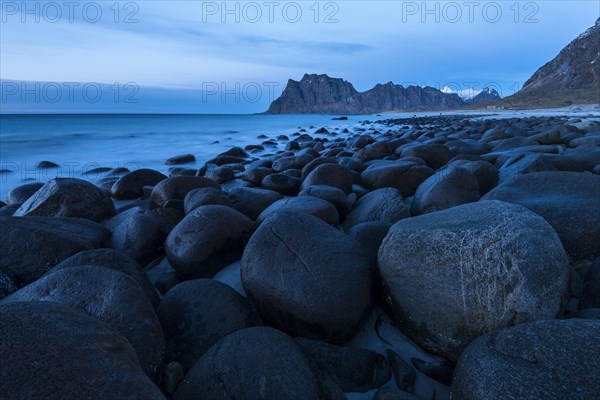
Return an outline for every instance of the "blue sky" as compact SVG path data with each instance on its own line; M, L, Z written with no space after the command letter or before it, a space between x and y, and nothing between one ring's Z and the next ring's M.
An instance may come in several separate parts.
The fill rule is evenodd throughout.
M305 73L323 73L348 80L361 92L379 83L417 84L457 89L478 88L489 85L499 88L504 96L511 94L538 68L557 54L560 49L593 24L600 14L600 1L458 1L454 2L390 1L259 1L255 2L149 1L122 2L108 1L75 1L69 5L62 1L9 1L1 0L0 77L3 83L2 111L164 112L241 113L264 111L290 78L298 80ZM39 89L41 100L21 92L25 86L4 86L13 81L51 82L52 86L46 91ZM79 82L72 101L65 101L67 88L63 86L61 100L54 103L45 100L62 82ZM83 85L104 88L102 101L92 102L81 92ZM121 95L117 102L108 87L115 84ZM123 93L138 101L125 104Z

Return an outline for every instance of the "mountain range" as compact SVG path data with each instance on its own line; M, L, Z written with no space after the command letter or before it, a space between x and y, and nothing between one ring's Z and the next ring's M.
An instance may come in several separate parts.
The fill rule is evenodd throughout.
M370 114L387 111L428 111L441 110L460 107L501 98L494 89L487 88L471 99L465 101L458 94L444 92L432 87L409 86L407 87L389 82L385 84L378 84L371 89L363 92L358 92L350 82L323 74L305 74L300 81L289 80L281 96L272 102L266 114Z
M464 99L455 93L430 87L409 86L405 87L393 83L379 84L365 92L358 92L351 83L339 78L332 78L327 75L305 74L300 81L290 79L280 97L271 103L266 114L370 114L388 111L434 111L458 108L482 108L487 107L510 108L538 108L567 106L573 104L600 103L600 17L595 24L562 49L556 57L536 71L526 82L522 89L513 95L502 99L494 88L486 88L472 98Z

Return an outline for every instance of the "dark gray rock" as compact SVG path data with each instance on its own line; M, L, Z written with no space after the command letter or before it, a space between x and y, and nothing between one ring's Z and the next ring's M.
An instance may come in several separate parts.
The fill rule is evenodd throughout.
M394 223L400 220L411 216L409 209L404 201L402 194L398 189L390 188L386 188L376 190L364 195L353 205L352 209L346 218L343 224L344 230L348 231L353 227L364 222L381 221L390 223Z
M115 209L111 198L107 193L89 182L80 179L70 178L57 178L49 181L17 209L13 216L69 217L83 218L98 222L115 215Z
M318 166L311 172L307 176L302 183L301 189L305 189L312 186L319 185L326 185L338 188L342 190L348 195L352 190L352 183L353 185L352 175L349 169L337 164L326 163Z
M30 283L39 278L53 266L70 256L81 251L102 247L109 239L110 231L99 224L84 219L32 217L22 218L0 217L0 231L2 238L0 242L0 271L11 275L18 286Z
M524 206L546 219L558 234L567 253L575 260L592 260L600 255L600 233L598 229L600 223L600 176L589 173L567 172L559 171L557 172L540 172L518 175L502 184L484 196L482 200L500 200L517 204Z
M210 187L220 189L220 187L215 181L199 176L174 176L159 182L152 191L151 196L151 207L154 208L163 206L170 200L184 200L186 195L192 190L197 188Z
M0 325L0 354L0 392L5 399L39 399L52 400L75 399L103 400L110 399L161 400L165 399L158 388L151 382L141 369L136 354L127 339L104 323L87 315L80 310L59 304L47 302L17 302L0 306L0 321L11 321Z
M478 182L474 174L465 168L452 166L438 172L424 181L418 188L411 204L411 212L414 216L442 210L463 204L475 202L480 199L480 192Z
M144 196L144 192L143 190L144 186L154 186L163 180L167 179L167 176L157 171L149 169L138 169L122 176L117 180L115 181L110 190L113 196L118 199L127 199L136 198Z
M238 175L238 177L245 181L252 183L254 185L260 185L262 181L266 176L270 175L275 172L271 168L261 167L255 167L246 170Z
M256 304L260 314L269 323L293 335L299 335L336 343L343 343L353 335L372 309L372 281L373 269L367 254L358 242L317 218L306 214L287 212L278 212L262 223L250 240L242 256L241 273L243 286L250 299Z
M128 254L122 251L110 249L94 249L80 252L64 260L55 266L51 271L56 271L63 268L69 268L83 266L95 266L102 267L118 271L124 273L132 278L143 290L154 307L157 308L160 301L157 291L140 265Z
M482 196L498 185L499 179L499 171L492 163L481 160L474 161L462 160L458 160L450 163L447 167L456 166L469 170L476 178L478 183L480 196Z
M382 242L392 225L392 223L384 221L371 221L355 225L346 233L361 243L372 259L374 264L376 265L379 248Z
M404 148L401 153L401 158L410 157L417 157L422 159L426 162L428 166L435 170L439 169L448 163L452 159L453 155L449 148L442 144L420 144L418 145L412 145Z
M191 154L183 154L181 155L175 156L170 158L166 160L165 164L168 165L177 165L181 164L192 163L196 161L195 155Z
M339 221L339 217L338 212L334 205L327 201L316 197L308 196L298 196L300 197L285 198L277 201L269 206L261 213L257 219L257 222L261 223L274 213L282 211L286 211L306 214L314 216L322 220L331 225L338 225Z
M350 202L344 191L335 187L324 185L318 185L312 186L303 189L297 196L312 196L329 202L337 209L340 220L344 219L348 212L350 207Z
M233 289L223 283L210 279L199 279L181 283L171 289L164 297L157 312L164 330L167 349L167 362L176 361L183 365L187 370L191 369L201 356L213 345L228 334L253 326L261 325L262 321L248 300L240 295Z
M334 345L306 338L295 338L296 342L307 357L325 376L329 376L344 392L366 392L384 384L391 379L390 365L384 355L365 349L356 349L348 347Z
M41 188L45 185L40 182L33 182L35 183L30 183L19 186L10 190L7 196L6 200L8 204L17 204L26 202L27 200Z
M203 400L215 400L230 399L243 400L270 399L305 400L320 400L318 383L306 358L293 340L283 333L269 327L254 327L232 333L221 340L202 356L180 385L173 398L175 400L197 400L200 393Z
M235 173L233 169L226 166L222 166L218 167L212 167L208 168L204 174L205 177L214 181L220 184L233 180L235 177Z
M229 207L217 205L201 206L189 214L171 231L165 242L165 249L168 260L175 271L182 277L187 279L203 277L210 278L222 268L234 261L238 260L245 245L255 227L255 223L243 214Z
M270 190L275 191L283 195L293 196L297 194L299 190L301 183L300 179L286 174L280 173L277 173L266 176L262 181L260 185L264 188Z
M505 181L517 175L543 171L556 171L558 170L548 155L541 153L521 153L509 158L502 166L499 171L500 175L499 176L501 182Z
M0 309L7 303L29 301L47 301L82 308L89 314L108 324L125 336L137 353L141 367L147 375L156 380L160 375L164 358L165 345L160 323L149 300L135 281L124 273L97 266L80 266L71 268L62 268L56 271L51 271L35 282L17 291L0 302Z
M597 335L600 330L600 320L584 319L540 321L524 324L482 336L469 345L459 360L452 385L452 397L463 400L503 399L510 400L524 400L545 399L552 400L575 399L594 399L600 392L600 382L597 378L600 370L600 342Z
M298 169L302 170L303 167L313 160L313 157L306 155L300 155L296 156L282 157L273 162L272 168L276 173L282 172L286 170L293 169Z
M169 232L167 222L158 214L148 210L138 208L133 212L113 229L111 239L113 248L124 251L132 257L141 265L146 265L153 260L163 254L164 248L164 242Z
M233 205L227 194L221 190L211 187L204 187L206 188L193 189L185 196L184 203L184 211L186 215L190 213L195 209L201 206L210 205L220 205L232 207Z
M433 353L441 355L451 360L456 360L464 348L475 338L488 332L531 320L554 318L562 311L568 292L569 268L567 256L551 226L542 218L522 206L496 201L482 201L399 221L390 230L379 250L379 270L385 286L387 306L392 318L404 333L421 346Z
M237 188L228 192L228 196L233 204L234 208L249 217L250 219L254 220L269 206L284 197L279 193L271 190L256 188Z
M376 189L389 187L398 189L403 196L409 196L414 194L420 184L435 173L430 167L413 162L401 161L387 161L374 164L361 173L361 179L369 188Z

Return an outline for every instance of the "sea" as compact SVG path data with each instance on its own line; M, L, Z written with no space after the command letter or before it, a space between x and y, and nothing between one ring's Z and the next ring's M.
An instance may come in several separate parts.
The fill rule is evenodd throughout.
M0 199L5 200L8 193L14 187L31 182L45 182L56 177L73 177L93 181L102 177L105 173L87 173L96 168L110 168L125 167L131 170L142 168L151 168L167 174L170 167L164 164L167 159L177 155L191 153L196 157L196 163L183 165L192 168L200 168L204 162L235 146L243 147L252 144L260 144L267 139L258 139L261 134L272 140L282 134L292 139L294 133L302 129L317 138L314 132L322 127L332 131L355 127L362 121L384 118L375 116L348 116L348 120L333 120L333 115L12 115L0 115ZM60 168L40 169L35 168L41 161L47 161L57 164ZM278 141L278 147L266 148L264 152L273 153L284 148L286 141Z

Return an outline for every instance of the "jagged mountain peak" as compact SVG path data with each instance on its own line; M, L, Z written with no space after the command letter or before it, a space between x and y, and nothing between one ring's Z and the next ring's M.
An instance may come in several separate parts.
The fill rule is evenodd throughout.
M299 82L290 79L281 96L271 104L267 113L276 114L312 113L329 114L368 114L386 111L423 111L447 109L463 106L464 102L454 94L446 94L432 87L410 86L406 88L391 81L384 84L377 84L371 89L364 92L358 92L349 81L339 78L333 78L325 74L305 74Z

